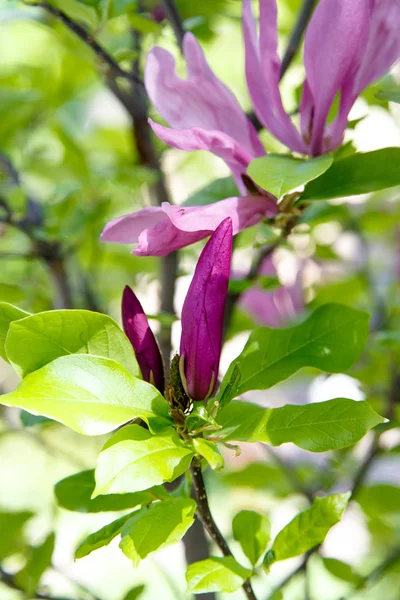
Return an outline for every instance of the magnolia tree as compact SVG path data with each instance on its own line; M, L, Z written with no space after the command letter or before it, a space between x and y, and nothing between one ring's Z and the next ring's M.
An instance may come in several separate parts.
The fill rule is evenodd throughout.
M150 555L184 539L187 560L185 597L204 593L209 600L231 594L251 600L369 598L398 598L400 555L400 480L383 459L398 467L398 404L400 399L398 290L399 202L395 187L400 184L400 148L385 146L389 134L364 117L371 111L390 120L400 96L392 68L400 55L400 4L398 0L327 0L296 2L222 0L202 3L80 0L12 3L5 10L6 67L1 72L4 100L0 206L4 271L4 301L0 303L0 354L22 380L2 396L2 439L12 432L38 440L51 455L61 451L73 465L82 436L94 436L92 450L78 453L84 464L54 485L57 507L83 513L114 512L100 528L85 523L86 535L74 549L78 560L120 538L119 549L137 568ZM59 569L54 545L62 536L57 528L31 536L22 528L33 516L28 499L15 505L1 493L0 579L5 589L28 598L60 598L58 585L48 574ZM224 160L232 176L214 179L196 162L189 178L209 182L178 205L168 188L158 155L172 146L175 160L184 160L187 152L202 150ZM93 97L99 66L106 85L126 111L121 141L110 125L85 125L81 105ZM234 80L244 76L254 112L245 113L229 86L229 75L220 80L208 63L202 44L213 54L210 40L217 43L222 75L228 52L235 56ZM342 531L352 549L355 512L369 537L361 554L341 546L331 555L323 540L348 509ZM129 590L125 598L183 597L179 574L170 564L164 589L151 589L151 577ZM109 593L86 577L85 584L68 581L70 598L120 599L119 572L112 569ZM181 312L180 344L171 343L171 327L175 320L176 281L185 274L190 281ZM158 264L160 311L146 315L150 282L156 279ZM324 375L331 389L323 391L321 374L350 374L346 391L335 392L335 377ZM359 152L356 131L364 127L375 150ZM49 445L49 435L64 436L62 425L75 432L66 446ZM42 45L44 65L23 53L30 43ZM304 379L314 378L315 401L307 402ZM122 302L122 328L106 313ZM272 506L290 505L289 516L274 520ZM282 62L278 53L278 33L289 40ZM282 96L279 83L290 67L294 75ZM220 367L221 354L228 339L232 361ZM348 117L354 105L365 109L363 119ZM228 24L237 32L234 44L223 36ZM298 258L292 280L285 276L291 258ZM254 463L251 447L269 451ZM244 48L244 70L237 54L239 38ZM278 31L278 9L286 16L286 25ZM282 403L266 390L278 385ZM186 68L186 77L177 74L175 59ZM128 128L133 134L133 146L125 143ZM26 28L9 33L10 22ZM354 400L354 381L363 389ZM133 195L136 210L127 213Z

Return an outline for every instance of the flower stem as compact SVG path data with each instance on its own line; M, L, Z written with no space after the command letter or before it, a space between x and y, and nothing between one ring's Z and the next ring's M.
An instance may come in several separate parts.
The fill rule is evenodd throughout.
M210 510L205 484L200 463L194 461L191 466L190 470L192 475L193 485L197 502L198 509L198 515L208 533L212 539L219 548L224 556L228 556L232 557L233 555L226 541L215 522ZM252 587L250 580L246 580L242 586L248 600L257 600Z

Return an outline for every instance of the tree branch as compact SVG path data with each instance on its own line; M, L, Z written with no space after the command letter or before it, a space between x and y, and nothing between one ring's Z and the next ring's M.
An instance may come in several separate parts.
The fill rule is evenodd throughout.
M215 522L212 516L210 509L201 466L201 463L194 461L190 467L197 504L197 512L205 528L214 542L219 548L224 556L234 557L226 541ZM247 580L242 586L248 600L257 600L252 587L250 580Z
M174 0L161 0L161 4L166 16L167 20L169 21L174 32L177 43L182 52L183 46L183 39L185 34L185 30L183 24L176 6Z
M11 589L24 593L24 590L18 585L14 576L8 573L1 568L0 569L0 582L2 583ZM39 592L35 592L34 598L38 600L74 600L71 598L59 597L55 597L45 594Z
M281 80L283 78L298 50L306 28L317 0L304 0L304 2L296 23L290 38L288 45L281 63L280 78Z
M84 42L88 45L102 62L109 67L110 71L114 77L120 77L140 85L143 86L143 81L134 73L122 69L115 59L111 56L103 46L98 42L94 38L83 26L73 20L65 13L61 10L45 2L24 2L29 6L33 6L42 8L61 22Z

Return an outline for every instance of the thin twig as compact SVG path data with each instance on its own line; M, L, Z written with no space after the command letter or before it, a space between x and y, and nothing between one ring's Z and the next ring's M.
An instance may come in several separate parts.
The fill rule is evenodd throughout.
M400 547L392 552L387 558L370 572L370 574L360 580L360 582L350 594L346 597L342 597L341 600L350 600L353 594L361 589L365 589L366 586L371 587L377 583L384 575L390 568L400 561Z
M144 85L142 80L133 73L122 69L118 63L96 39L81 25L72 19L65 13L61 10L45 2L29 2L28 5L42 8L61 22L91 48L101 61L108 66L113 76L122 78L140 85Z
M0 568L0 582L2 583L11 589L21 592L24 592L23 588L20 587L17 582L15 576L12 575ZM35 592L33 598L40 600L73 600L72 598L58 597L50 596L50 595L38 592Z
M304 0L304 2L296 23L290 38L288 45L281 63L280 78L281 80L288 69L296 54L300 45L304 33L316 3L316 0Z
M224 556L232 557L233 555L226 541L215 522L211 513L210 509L202 471L201 464L193 460L191 467L190 467L197 504L197 511L205 529L206 529L212 539L219 548ZM252 587L250 580L246 580L242 586L248 600L257 600Z
M170 23L173 30L178 46L182 52L183 46L183 39L185 34L185 30L177 8L174 0L161 0L161 4L164 11L167 19Z

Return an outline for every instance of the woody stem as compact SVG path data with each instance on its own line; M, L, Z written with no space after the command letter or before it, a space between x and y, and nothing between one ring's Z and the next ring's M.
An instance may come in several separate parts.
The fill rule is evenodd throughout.
M195 459L190 467L195 495L197 503L197 509L198 515L204 527L214 542L219 548L224 556L233 557L233 555L226 541L214 520L210 510L205 484L200 463ZM248 578L242 586L248 600L257 600L250 581Z

